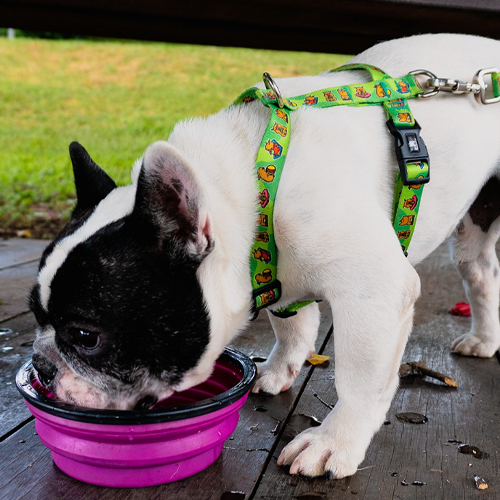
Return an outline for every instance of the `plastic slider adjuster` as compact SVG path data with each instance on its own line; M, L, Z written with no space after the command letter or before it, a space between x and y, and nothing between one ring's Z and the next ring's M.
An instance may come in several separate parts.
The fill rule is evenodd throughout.
M411 178L408 174L408 170L407 165L425 161L430 170L428 151L423 140L420 136L420 132L421 128L416 121L414 127L396 127L392 120L388 120L387 125L391 133L395 138L395 147L397 159L401 174L401 178L403 185L424 184L429 182L430 178L430 172L428 169L427 176L420 175L416 178Z
M253 291L252 294L252 314L251 319L252 321L257 318L259 311L266 308L271 305L275 303L281 298L282 289L280 280L274 280L274 281ZM261 304L259 307L257 304L257 297L262 297L261 298Z

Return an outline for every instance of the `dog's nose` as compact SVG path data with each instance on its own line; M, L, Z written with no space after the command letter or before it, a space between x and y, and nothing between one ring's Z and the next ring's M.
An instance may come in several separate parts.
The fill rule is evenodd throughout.
M54 379L57 372L57 367L53 364L45 357L37 353L35 353L32 358L32 362L35 369L38 375L39 380L43 386L48 386L53 379Z
M140 399L139 399L134 408L134 410L147 410L157 402L158 400L155 396L149 395L148 395L144 397Z

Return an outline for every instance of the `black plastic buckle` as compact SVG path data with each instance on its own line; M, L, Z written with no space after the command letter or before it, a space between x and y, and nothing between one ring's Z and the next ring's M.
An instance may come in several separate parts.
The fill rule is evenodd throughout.
M270 283L257 289L252 292L252 317L250 318L252 321L257 318L260 310L266 308L275 303L280 299L282 292L281 282L279 280L275 280ZM274 299L264 302L259 308L257 305L256 298L264 293L274 291L276 288L278 292L276 297L276 293Z
M401 175L402 182L404 186L429 183L430 178L430 167L428 151L424 142L420 135L421 128L416 121L414 127L396 127L392 119L388 119L387 125L390 132L395 138L395 146L396 154ZM408 179L407 163L426 162L429 168L427 176L422 176L415 179Z

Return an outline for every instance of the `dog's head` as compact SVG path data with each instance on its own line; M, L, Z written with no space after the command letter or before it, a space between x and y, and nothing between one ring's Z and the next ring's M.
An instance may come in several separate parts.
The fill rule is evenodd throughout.
M33 361L41 379L60 399L89 407L127 409L145 407L177 390L183 390L209 378L214 362L224 347L224 342L215 345L211 338L211 319L197 272L202 262L213 249L211 224L203 193L195 174L178 153L166 143L160 142L149 147L137 168L133 185L118 188L112 179L94 163L86 151L76 142L70 146L77 196L77 203L68 224L43 254L36 283L32 289L30 305L40 326L35 343Z

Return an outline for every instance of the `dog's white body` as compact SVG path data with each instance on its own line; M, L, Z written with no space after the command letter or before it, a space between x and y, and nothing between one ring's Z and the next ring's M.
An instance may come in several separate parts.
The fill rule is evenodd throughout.
M323 425L300 435L283 452L279 463L293 463L291 472L315 476L331 470L336 478L354 474L375 431L381 426L398 382L397 371L412 324L413 305L419 294L419 279L412 266L426 257L465 220L454 252L465 279L470 274L469 295L476 316L472 335L458 341L454 347L458 353L491 356L500 345L498 310L499 278L492 273L498 266L493 246L499 234L498 220L486 234L465 214L486 181L500 170L500 105L480 106L471 95L456 96L442 93L435 98L410 100L410 106L419 124L431 158L431 182L425 187L417 227L406 260L395 236L391 221L396 165L393 140L386 127L383 107L356 108L302 109L291 115L291 141L275 210L276 239L280 253L278 275L284 290L282 305L305 299L328 299L334 312L336 383L339 401ZM217 351L232 340L248 314L249 287L248 250L254 234L255 218L254 160L270 112L258 102L231 108L207 119L179 124L169 140L184 156L196 172L207 198L207 210L213 222L215 248L200 266L199 275L212 318L212 347ZM442 77L470 81L477 70L500 64L500 42L480 38L452 35L429 35L382 43L350 61L374 64L395 78L417 69L426 69ZM262 365L255 390L276 393L289 387L314 344L319 320L316 306L310 306L290 320L271 319L278 341L267 363ZM293 96L337 85L367 81L367 74L355 71L276 81L283 96ZM480 304L487 300L483 295L491 297L491 304L483 309ZM481 289L481 298L473 298L477 286ZM207 366L213 357L206 353Z
M467 211L488 179L500 175L500 105L480 106L471 95L456 96L442 93L435 98L410 100L410 106L419 124L430 155L431 181L424 189L418 221L407 259L403 254L391 223L394 185L397 169L393 139L387 129L383 107L302 109L291 114L291 141L275 205L275 230L279 253L278 276L283 286L283 299L276 307L307 299L323 299L331 304L334 319L337 404L322 425L301 434L284 449L277 463L291 465L290 472L314 476L326 473L338 478L354 474L373 436L382 423L398 384L398 368L412 325L413 307L420 290L419 278L413 267L452 234L452 252L466 285L474 316L472 332L455 342L452 349L464 355L492 356L500 346L498 309L500 277L494 245L500 232L499 219L483 230L474 223ZM213 247L198 267L197 274L210 320L210 341L200 360L173 389L181 390L207 379L217 356L248 323L251 292L249 258L256 227L256 202L258 193L254 168L256 155L270 112L259 102L231 107L211 117L178 124L167 143L156 143L146 150L140 176L151 172L167 181L185 185L181 204L197 203L197 236L185 250L192 254ZM441 77L469 81L479 69L500 65L500 42L475 37L452 35L428 35L382 43L352 60L377 66L397 78L415 69L426 69ZM287 320L270 317L278 341L267 362L259 367L259 377L254 390L275 394L290 387L308 354L313 350L319 322L319 309L314 303ZM303 78L275 79L282 94L290 97L338 85L368 81L368 75L358 70ZM41 301L49 305L51 281L70 249L57 261L56 250L47 259L39 281ZM127 201L115 208L125 213L102 218L114 220L133 211L136 183L120 190ZM37 342L55 351L52 328ZM98 205L92 220L99 220L99 211L113 210L105 200ZM66 385L68 392L81 375ZM92 394L106 395L94 387ZM135 179L142 166L137 164Z

